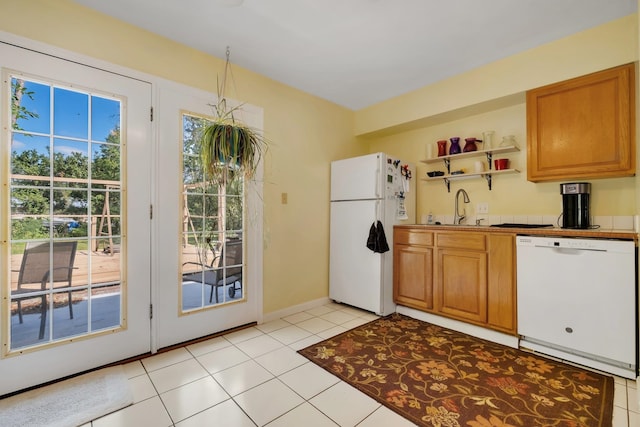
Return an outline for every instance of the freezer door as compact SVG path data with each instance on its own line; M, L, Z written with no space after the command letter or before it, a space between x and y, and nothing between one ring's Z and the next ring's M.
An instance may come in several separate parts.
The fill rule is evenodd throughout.
M376 217L376 210L382 209L378 200L364 200L360 201L338 202L331 202L330 263L330 290L329 295L331 299L380 314L382 301L382 263L383 255L371 251L366 246L370 228Z
M383 174L383 166L386 161L386 156L382 153L376 153L368 155L335 161L331 163L331 201L348 200L374 199L383 197L384 185L382 178Z

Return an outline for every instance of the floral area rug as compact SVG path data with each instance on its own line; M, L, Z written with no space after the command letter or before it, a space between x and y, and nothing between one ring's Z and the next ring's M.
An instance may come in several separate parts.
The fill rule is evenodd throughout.
M515 349L490 342L397 314L392 314L303 349L299 353L356 388L418 425L433 427L540 427L545 426L568 427L611 427L613 404L613 378L557 362Z

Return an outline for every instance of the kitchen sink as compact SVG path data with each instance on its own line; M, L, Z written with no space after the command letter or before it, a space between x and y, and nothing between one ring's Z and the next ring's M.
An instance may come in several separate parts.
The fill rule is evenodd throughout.
M535 224L513 223L503 223L501 224L494 224L490 226L493 227L514 228L552 228L554 224Z

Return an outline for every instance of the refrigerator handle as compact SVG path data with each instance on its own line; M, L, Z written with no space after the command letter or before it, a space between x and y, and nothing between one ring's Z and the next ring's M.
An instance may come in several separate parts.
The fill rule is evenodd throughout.
M377 168L376 171L376 185L375 190L376 198L381 198L380 189L380 184L382 180L381 177L381 172L380 168Z
M376 222L380 220L381 220L380 209L380 201L378 200L376 201L375 212L375 220Z

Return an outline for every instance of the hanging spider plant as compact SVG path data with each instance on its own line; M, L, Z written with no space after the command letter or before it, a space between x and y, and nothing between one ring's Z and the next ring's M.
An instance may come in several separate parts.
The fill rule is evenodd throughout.
M228 109L224 93L226 83L227 71L229 67L229 50L227 47L227 57L223 82L218 85L218 102L214 107L214 118L203 130L199 139L200 160L208 180L215 184L223 184L231 180L238 175L242 175L248 181L254 177L259 163L267 148L267 143L261 132L242 123L235 119L234 114L242 105Z

